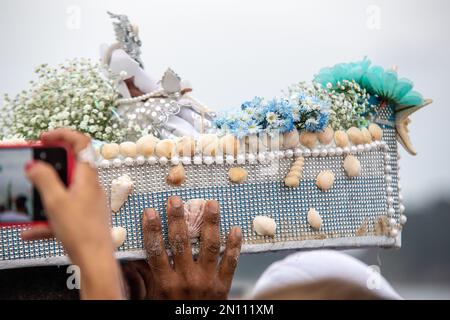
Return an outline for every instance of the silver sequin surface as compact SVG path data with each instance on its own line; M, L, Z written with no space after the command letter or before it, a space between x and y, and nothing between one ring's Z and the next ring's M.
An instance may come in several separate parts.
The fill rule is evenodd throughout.
M248 170L248 180L242 184L237 185L229 183L228 174L229 165L190 165L185 167L188 180L180 187L170 187L164 182L170 166L151 165L147 164L141 165L113 167L99 170L100 180L109 196L111 180L127 173L135 183L135 191L117 214L112 214L111 223L115 226L124 226L127 230L127 237L123 245L119 249L124 257L131 257L136 252L141 252L143 247L141 219L144 208L154 207L161 214L164 237L167 241L167 228L165 210L167 198L172 195L180 195L184 201L195 198L218 199L221 207L221 237L223 245L227 233L232 226L239 226L243 229L244 241L243 251L253 252L285 248L350 247L374 246L391 247L400 245L400 238L389 238L389 231L393 227L389 221L394 219L396 226L400 225L398 178L397 145L394 128L385 127L383 139L388 145L388 150L378 149L356 155L361 162L362 170L361 176L350 179L346 177L342 164L345 156L306 157L300 187L291 189L284 186L283 180L293 160L285 158L271 164L248 164L240 165ZM63 248L56 240L46 240L23 242L20 238L20 228L0 228L0 268L13 264L13 267L37 264L57 264L58 258L65 255ZM252 230L252 220L257 215L269 215L278 223L275 238L259 236ZM323 170L332 170L335 175L334 187L327 192L320 191L315 184L317 174ZM306 215L311 206L321 214L323 221L322 228L318 231L313 230L307 223ZM392 188L394 215L388 214L389 203L387 192L388 187ZM380 118L388 118L390 114L389 108L380 112ZM389 182L385 171L387 164L391 169Z

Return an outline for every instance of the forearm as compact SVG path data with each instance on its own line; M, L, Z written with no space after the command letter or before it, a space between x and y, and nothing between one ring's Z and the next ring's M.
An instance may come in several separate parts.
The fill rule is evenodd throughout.
M118 299L124 299L124 293L121 274L119 265L113 254L113 250L102 250L90 254L81 259L77 259L81 274L81 286L80 293L81 299L109 299L113 300Z

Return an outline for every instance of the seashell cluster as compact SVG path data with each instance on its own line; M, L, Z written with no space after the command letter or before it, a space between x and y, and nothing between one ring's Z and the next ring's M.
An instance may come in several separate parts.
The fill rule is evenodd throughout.
M348 177L350 178L358 176L361 174L361 166L360 162L356 157L352 155L348 155L344 160L343 165L345 171Z
M202 199L191 199L184 203L184 216L188 231L188 235L191 241L196 241L196 239L200 237L201 228L203 223L204 217L204 213L206 202L206 200Z
M115 248L118 248L123 245L127 235L127 230L121 226L111 227L111 235L113 243Z
M110 203L111 209L114 213L118 212L125 202L127 201L128 197L132 192L134 187L134 183L129 176L125 174L116 179L112 179L111 190L111 196Z
M297 157L293 163L286 177L285 176L284 182L285 186L290 187L297 187L299 186L302 175L304 164L304 158L302 157Z
M307 214L307 220L309 224L313 229L318 230L321 228L322 224L322 219L320 215L317 211L316 209L312 208L311 207Z
M230 181L234 183L240 183L244 182L247 178L248 177L248 173L246 169L239 167L232 167L234 168L230 168L228 174Z
M265 216L256 216L253 220L253 228L256 233L261 236L269 236L273 237L275 235L277 226L275 220L272 218Z
M325 192L329 190L333 186L334 180L334 176L333 172L329 170L324 170L326 171L321 171L318 175L316 179L316 184L318 188Z
M136 143L127 141L120 144L112 143L105 144L98 150L103 159L99 164L104 169L111 165L119 167L123 163L127 165L143 165L144 163L165 165L170 163L174 165L181 163L185 165L215 164L242 164L246 162L253 164L258 162L262 163L283 157L302 156L311 156L316 157L321 156L346 154L372 150L374 148L385 148L386 144L381 141L383 130L373 122L369 127L360 129L355 127L350 128L346 131L340 130L334 131L330 126L321 132L301 132L293 130L282 135L271 136L267 134L253 135L240 139L230 134L220 137L215 134L202 134L195 138L186 136L178 138L161 140L151 135L141 137Z

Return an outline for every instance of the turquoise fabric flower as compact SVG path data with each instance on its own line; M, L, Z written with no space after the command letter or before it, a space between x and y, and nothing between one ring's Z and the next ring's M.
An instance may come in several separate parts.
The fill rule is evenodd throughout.
M385 70L379 66L371 66L362 78L362 86L366 88L369 93L376 95L382 100L388 102L392 102L398 105L405 106L414 106L423 104L423 96L418 92L412 90L413 86L413 82L406 78L402 78L398 79L397 72L393 70Z
M314 76L314 81L321 84L322 86L327 88L331 85L333 87L337 86L338 82L342 82L344 80L355 80L359 85L362 78L368 69L371 63L372 62L365 57L362 61L349 63L343 63L337 64L332 67L326 67L321 69L318 74Z

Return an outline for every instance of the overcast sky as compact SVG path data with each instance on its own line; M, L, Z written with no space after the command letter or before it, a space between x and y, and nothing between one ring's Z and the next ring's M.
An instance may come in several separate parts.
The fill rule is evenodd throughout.
M0 5L0 32L2 43L0 66L0 92L16 93L27 86L35 66L43 62L54 64L73 57L87 57L98 59L99 44L114 42L114 32L105 10L126 14L140 27L140 36L143 42L143 61L149 73L158 79L167 67L172 67L182 77L191 80L196 97L216 109L235 107L242 101L255 95L270 97L277 95L289 85L301 80L309 80L321 67L345 61L359 60L367 54L374 63L388 67L394 64L398 66L400 75L414 79L417 90L436 101L430 107L415 114L410 128L413 143L420 153L414 158L402 151L401 174L405 197L408 202L422 202L438 194L449 195L450 185L448 126L450 107L447 100L450 50L449 36L450 24L450 2L445 0L398 0L394 1L334 0L297 1L293 0L251 1L219 0L211 1L155 0L149 1L115 0L93 1L41 0L37 1L17 0L1 0Z

